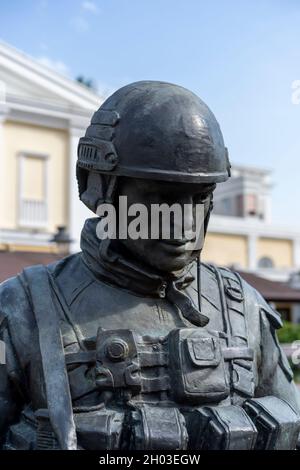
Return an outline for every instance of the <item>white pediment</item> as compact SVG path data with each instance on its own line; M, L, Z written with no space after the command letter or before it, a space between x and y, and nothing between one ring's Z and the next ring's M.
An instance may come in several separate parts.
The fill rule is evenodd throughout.
M21 99L40 100L43 102L51 102L59 104L69 104L69 102L58 96L47 89L43 87L39 86L31 81L22 79L21 77L11 71L1 67L0 64L0 80L4 86L5 94L8 101L14 98L16 101L19 97Z
M6 102L30 101L34 105L50 105L57 106L61 108L75 109L79 111L88 111L97 109L103 100L100 96L75 81L61 75L45 66L44 65L9 46L0 42L0 79L1 91L5 90Z

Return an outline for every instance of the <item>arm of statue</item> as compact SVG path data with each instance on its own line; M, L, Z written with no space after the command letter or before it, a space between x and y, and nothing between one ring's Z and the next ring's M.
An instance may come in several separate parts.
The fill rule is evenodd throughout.
M23 406L24 398L21 393L20 378L20 369L16 355L11 340L6 317L2 316L0 330L1 352L4 354L1 354L0 375L0 449L5 440L6 431L11 424L17 420Z
M27 300L24 296L24 291L16 277L0 285L0 336L1 346L0 369L0 448L2 447L5 440L7 430L11 424L17 421L26 401L25 394L25 384L23 369L21 364L20 351L24 351L24 358L30 349L30 343L27 344L28 334L33 335L26 326L26 314L25 310L29 308Z
M280 314L274 310L261 298L260 315L260 331L261 335L260 342L261 358L259 368L259 380L256 395L259 396L273 395L286 401L300 414L300 392L293 379L293 373L287 358L280 345L277 336L276 330L281 328L282 324Z

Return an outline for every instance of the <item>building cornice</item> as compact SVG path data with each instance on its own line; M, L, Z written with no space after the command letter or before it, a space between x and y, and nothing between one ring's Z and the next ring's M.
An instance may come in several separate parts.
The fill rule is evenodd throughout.
M245 218L217 215L212 215L209 222L208 233L220 233L232 235L238 235L249 236L254 235L263 238L270 238L294 240L300 240L300 226L298 231L291 227L274 224L266 223L262 221L256 220L250 217Z
M80 108L87 109L94 109L103 101L103 97L88 89L79 83L73 80L63 76L35 60L18 50L5 43L0 41L0 46L1 66L15 74L52 92L58 96L72 103Z
M6 115L6 120L23 123L59 129L68 129L73 126L73 122L76 121L76 127L80 128L84 130L88 125L91 118L92 112L88 112L80 114L68 112L60 108L54 109L50 109L41 107L37 108L29 105L10 104L9 112Z

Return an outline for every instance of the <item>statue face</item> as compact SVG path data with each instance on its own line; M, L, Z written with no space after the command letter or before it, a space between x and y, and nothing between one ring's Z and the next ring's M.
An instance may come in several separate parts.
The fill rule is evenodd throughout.
M151 208L153 204L166 204L169 206L176 204L181 206L183 217L181 222L184 227L185 233L190 232L195 232L196 210L196 204L204 204L204 218L207 215L212 195L216 185L179 183L120 177L118 187L118 196L126 196L128 208L133 204L142 204L148 208L148 214L151 214ZM169 273L180 271L194 259L199 255L200 250L193 250L194 240L187 240L189 239L176 236L174 228L174 221L175 217L171 217L168 223L170 228L170 237L166 238L163 234L161 225L159 225L159 239L138 239L134 240L128 237L126 240L120 240L123 245L130 251L132 255L153 267L161 271ZM148 220L148 229L150 234L153 219L149 215ZM128 216L128 225L135 218Z

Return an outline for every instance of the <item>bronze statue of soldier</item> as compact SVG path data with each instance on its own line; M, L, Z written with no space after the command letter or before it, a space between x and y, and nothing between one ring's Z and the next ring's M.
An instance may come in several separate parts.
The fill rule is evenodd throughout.
M289 364L278 343L275 330L282 326L280 316L238 274L226 269L199 262L202 246L189 250L190 239L174 237L170 239L120 238L101 240L97 235L99 216L86 221L82 232L80 252L48 266L32 266L0 286L0 309L1 339L6 345L6 364L0 365L0 436L2 449L92 449L103 450L126 449L296 449L300 427L300 399ZM203 206L205 234L213 204L213 191L218 183L226 181L230 174L230 164L219 126L212 112L196 95L181 87L164 82L141 81L122 88L109 97L94 115L85 136L79 141L77 171L80 199L95 213L105 203L117 205L119 196L126 196L129 204L187 204L191 209L185 217L188 230L193 230L196 204Z

